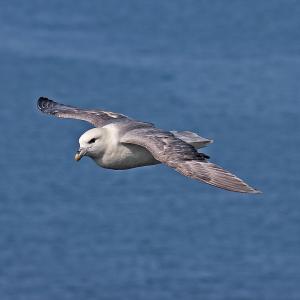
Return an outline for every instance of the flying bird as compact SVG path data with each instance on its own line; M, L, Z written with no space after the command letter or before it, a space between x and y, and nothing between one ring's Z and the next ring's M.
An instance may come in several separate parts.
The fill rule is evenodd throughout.
M83 133L79 139L79 143L80 147L75 156L75 160L79 161L83 156L87 156L91 158L101 167L110 169L121 170L163 163L185 176L195 179L219 188L235 192L248 193L259 193L261 192L251 187L238 177L218 166L208 161L209 157L205 154L198 152L197 149L204 147L213 141L201 137L195 133L187 131L167 131L157 128L153 124L132 119L124 115L117 113L99 110L89 109L83 109L58 103L45 97L39 97L37 104L38 109L44 113L52 115L61 118L66 118L77 119L89 122L95 127Z

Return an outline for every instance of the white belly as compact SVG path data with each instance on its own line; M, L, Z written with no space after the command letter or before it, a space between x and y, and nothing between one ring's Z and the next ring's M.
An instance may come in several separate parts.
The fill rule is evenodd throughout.
M107 149L102 157L95 159L97 164L104 168L121 170L124 169L128 169L143 166L152 165L161 163L154 158L151 153L141 146L127 144L129 145L118 144L118 145Z

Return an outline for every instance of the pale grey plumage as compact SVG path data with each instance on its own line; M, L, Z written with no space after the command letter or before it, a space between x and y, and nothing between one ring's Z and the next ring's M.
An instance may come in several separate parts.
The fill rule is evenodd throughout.
M89 122L100 129L96 130L97 134L97 138L102 138L102 142L96 146L91 150L89 155L89 139L96 134L93 130L83 135L87 138L83 138L85 145L84 153L79 158L83 155L88 155L94 159L100 166L113 169L125 169L147 165L156 164L160 162L170 166L183 175L196 179L220 188L232 191L246 193L259 193L259 191L251 187L234 175L218 166L207 161L209 157L202 153L197 152L196 148L200 148L205 146L213 141L205 139L192 132L184 131L180 132L176 131L171 132L162 130L157 128L151 123L147 123L133 120L124 115L100 110L86 110L60 104L46 98L42 97L38 101L38 107L42 112L54 115L61 118L70 118L83 120ZM95 154L95 148L99 153Z

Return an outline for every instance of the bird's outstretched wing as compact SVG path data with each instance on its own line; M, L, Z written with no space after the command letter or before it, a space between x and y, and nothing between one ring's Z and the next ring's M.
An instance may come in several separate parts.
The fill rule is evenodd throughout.
M231 191L245 193L259 193L259 191L251 187L243 181L234 175L218 166L207 161L208 156L202 153L198 153L194 147L177 138L172 133L153 128L144 128L132 130L126 133L121 139L121 143L134 144L144 147L153 155L155 159L173 168L181 174L217 187Z
M38 109L44 113L50 114L60 118L66 118L77 119L81 120L86 121L92 124L96 127L101 127L110 123L115 122L122 120L131 120L126 116L121 114L99 110L82 109L66 105L60 104L56 102L45 97L39 97L37 104Z

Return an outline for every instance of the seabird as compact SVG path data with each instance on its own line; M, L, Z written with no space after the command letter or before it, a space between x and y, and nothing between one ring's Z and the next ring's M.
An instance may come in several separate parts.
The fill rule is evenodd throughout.
M197 152L197 149L204 147L213 141L201 137L195 133L187 131L167 131L157 128L151 123L134 120L122 114L99 110L82 109L58 103L45 97L39 97L37 104L38 109L44 113L52 115L61 118L79 119L90 123L96 127L87 131L79 138L79 143L80 147L75 156L75 160L78 161L84 156L90 157L100 166L104 168L119 170L134 168L138 167L163 163L174 169L181 174L225 190L244 193L259 193L261 192L251 187L238 177L218 166L208 161L209 157L205 154Z

